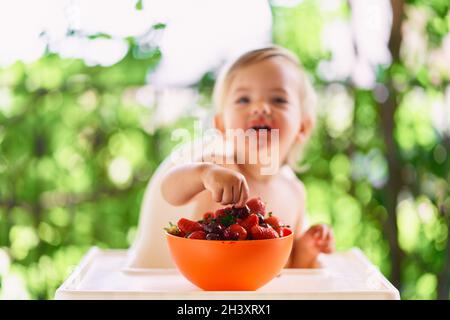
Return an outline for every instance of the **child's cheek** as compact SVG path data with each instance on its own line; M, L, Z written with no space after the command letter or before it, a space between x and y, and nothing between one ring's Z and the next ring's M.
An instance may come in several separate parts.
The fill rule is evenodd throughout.
M239 114L235 114L232 119L232 122L230 128L235 129L241 129L245 130L246 128L246 120L244 116Z
M232 107L228 107L230 108L224 112L224 123L225 129L233 129L244 128L245 126L245 117L237 110L233 110Z

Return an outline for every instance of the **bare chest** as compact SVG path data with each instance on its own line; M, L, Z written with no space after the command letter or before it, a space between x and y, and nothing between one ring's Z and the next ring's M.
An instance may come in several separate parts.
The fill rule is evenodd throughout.
M299 200L291 190L287 190L279 185L276 184L270 187L254 185L249 185L250 191L250 198L255 197L261 197L262 200L266 202L266 213L271 212L279 218L284 223L291 226L293 228L297 222L299 211Z

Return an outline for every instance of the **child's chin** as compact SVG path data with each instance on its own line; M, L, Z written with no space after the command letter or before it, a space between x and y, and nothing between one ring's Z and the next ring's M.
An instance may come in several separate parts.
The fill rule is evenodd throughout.
M256 145L258 149L263 149L270 148L272 144L272 140L270 136L257 134L259 135L256 136L256 142L253 144Z
M269 139L269 141L262 140L258 140L252 143L247 143L245 148L246 149L242 151L244 152L246 151L247 154L254 154L258 159L262 157L266 158L267 156L271 157L273 156L277 156L273 153L277 153L278 151L275 145L272 145L272 143Z

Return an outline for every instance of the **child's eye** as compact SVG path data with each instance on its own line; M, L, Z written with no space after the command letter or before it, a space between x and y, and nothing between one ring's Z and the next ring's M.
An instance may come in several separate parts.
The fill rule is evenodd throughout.
M243 97L239 98L236 102L239 104L245 104L250 102L250 99L247 97Z
M273 103L278 104L283 104L287 103L287 100L281 97L276 97L272 99Z

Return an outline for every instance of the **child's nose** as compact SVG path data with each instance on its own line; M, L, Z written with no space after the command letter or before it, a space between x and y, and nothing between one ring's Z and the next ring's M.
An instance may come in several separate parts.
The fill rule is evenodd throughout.
M271 114L271 109L268 103L267 103L263 101L257 101L253 106L252 110L252 114L257 115L262 115L260 114L269 115Z

